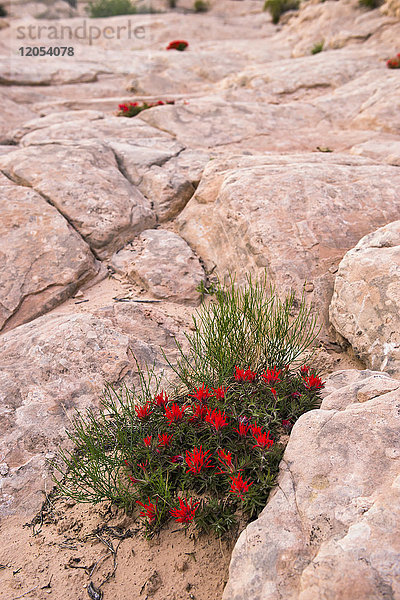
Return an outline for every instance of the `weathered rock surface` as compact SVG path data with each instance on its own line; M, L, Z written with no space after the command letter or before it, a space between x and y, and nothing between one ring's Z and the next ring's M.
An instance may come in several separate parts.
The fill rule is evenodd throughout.
M59 304L72 295L82 284L95 276L99 268L96 260L89 247L61 215L38 194L31 189L16 185L0 174L0 257L0 328L8 329L33 319Z
M15 84L18 85L39 85L46 86L60 84L82 83L96 81L98 74L111 72L104 66L94 64L96 63L74 62L70 62L66 64L65 58L55 58L41 59L40 63L28 62L26 57L20 56L10 58L0 58L0 84L7 85Z
M400 205L396 187L400 184L400 174L397 168L374 164L368 160L332 155L309 154L286 156L270 155L259 157L244 157L210 162L195 194L177 220L179 233L205 262L206 268L210 270L216 265L219 273L268 270L270 276L282 290L292 287L300 291L305 281L313 284L313 298L327 321L327 308L331 297L334 271L345 252L355 244L366 232L397 217Z
M87 242L98 257L103 258L111 255L114 251L143 230L155 224L155 216L148 202L136 187L131 185L119 170L113 150L100 143L90 142L83 142L79 145L46 144L42 146L25 148L0 158L0 166L6 174L16 182L30 186L51 202L68 220ZM45 163L46 169L40 168Z
M195 290L205 279L204 271L199 261L186 242L175 233L161 229L144 231L131 244L120 251L113 256L112 264L116 271L123 274L131 281L138 281L155 297L169 300L178 303L198 305L200 301L200 294Z
M369 373L366 379L361 371L360 380L352 373L353 383L342 389L348 400L343 404L340 388L324 399L321 409L304 414L294 426L281 466L278 484L261 516L243 531L234 550L230 567L230 577L223 596L224 600L275 600L279 598L287 600L344 599L400 598L400 549L398 541L397 524L400 514L400 455L399 426L400 383L381 374Z
M353 155L365 156L379 162L384 162L396 166L400 166L400 142L397 137L385 135L382 136L378 135L377 137L362 143L353 146L350 151Z
M8 134L13 128L17 127L27 119L36 117L34 111L25 106L22 107L11 99L8 94L0 93L0 100L2 108L0 116L0 143L8 143L11 139L11 135Z
M362 238L356 246L346 254L339 266L339 270L336 276L334 293L330 307L330 320L339 333L350 342L356 353L370 367L377 370L384 370L393 375L400 375L400 221L396 221Z
M160 360L159 345L169 352L174 350L174 330L177 334L177 324L157 311L152 312L139 306L117 304L100 310L95 314L74 314L46 315L3 335L0 365L0 419L2 434L0 445L1 462L6 464L9 470L0 480L0 515L10 514L16 511L37 511L43 499L39 493L44 487L46 477L48 488L52 485L44 459L54 451L60 442L66 443L65 427L69 426L69 419L77 409L97 406L105 383L120 384L123 380L129 385L134 377L136 370L133 353L141 365L155 363L158 370L166 365Z

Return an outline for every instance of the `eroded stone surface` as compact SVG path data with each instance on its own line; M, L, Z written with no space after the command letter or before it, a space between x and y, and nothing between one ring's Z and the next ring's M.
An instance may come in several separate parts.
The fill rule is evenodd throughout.
M356 246L347 253L340 264L335 283L335 288L330 308L330 320L339 333L350 342L357 354L372 368L378 370L386 370L389 374L400 375L400 221L395 221L362 238Z
M0 179L0 216L0 327L9 329L43 314L69 297L78 289L81 284L95 276L99 267L89 247L61 215L38 194L31 189L15 185L1 174Z
M331 403L329 394L324 401L332 408L312 411L303 415L294 426L282 463L277 487L260 517L243 531L235 547L230 567L230 577L223 596L224 600L274 600L278 598L294 600L313 600L317 598L350 598L357 600L368 598L400 597L399 566L400 553L396 524L400 514L400 446L398 432L400 426L398 381L386 378L379 373L365 378L362 384L366 390L375 377L392 383L384 389L374 389L374 397L370 399L359 398L360 382L351 383L344 391L353 401L342 406L339 388L335 393L340 404Z
M150 203L144 197L137 188L131 185L119 170L113 151L101 143L83 142L79 145L48 144L38 147L30 147L19 150L0 159L0 167L15 181L32 187L51 202L61 212L88 243L97 256L104 258L143 230L155 224L155 216L150 207Z
M112 262L113 267L132 281L138 281L145 286L153 296L179 303L197 305L200 300L200 294L195 290L205 279L204 271L199 261L186 242L175 233L161 229L145 231L128 246L114 255Z
M305 281L313 284L313 291L308 294L322 310L322 314L327 321L327 310L332 291L333 273L344 253L372 228L390 221L398 215L399 201L396 182L400 182L400 174L397 168L383 165L375 166L372 162L344 156L309 154L278 157L272 154L263 157L233 158L229 160L211 161L195 194L177 220L179 232L203 260L210 271L216 265L220 273L266 270L281 290L293 287L300 291Z

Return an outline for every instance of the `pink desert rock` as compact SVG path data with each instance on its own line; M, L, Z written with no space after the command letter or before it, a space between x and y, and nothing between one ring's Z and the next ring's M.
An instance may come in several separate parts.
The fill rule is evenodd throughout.
M4 176L0 174L0 257L0 329L10 329L41 315L74 294L81 285L95 276L100 268L88 245L60 214L57 210L32 189L14 184Z
M400 383L379 373L369 373L367 377L350 372L352 382L342 389L348 400L342 403L340 387L325 398L320 409L305 413L294 426L281 465L278 483L260 517L243 531L234 549L230 567L230 577L223 596L223 600L277 600L311 600L326 598L361 600L372 598L400 598L400 548L398 543L397 524L400 514L400 446L398 433L400 425Z
M194 254L187 243L175 233L161 229L145 231L129 245L113 256L112 264L115 269L124 275L131 281L138 281L156 298L167 299L177 303L197 305L200 300L200 295L196 288L205 280L204 271L198 259Z
M372 369L385 371L397 377L400 373L400 221L395 221L362 238L356 246L346 254L340 264L336 277L334 291L330 307L330 319L336 329L352 346L356 354Z

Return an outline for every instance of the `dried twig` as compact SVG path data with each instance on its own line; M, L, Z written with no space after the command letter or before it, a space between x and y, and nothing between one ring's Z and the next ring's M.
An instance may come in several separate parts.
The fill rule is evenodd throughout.
M38 588L39 586L39 584L24 593L21 595L17 597L15 597L9 600L18 600L23 597L27 595Z

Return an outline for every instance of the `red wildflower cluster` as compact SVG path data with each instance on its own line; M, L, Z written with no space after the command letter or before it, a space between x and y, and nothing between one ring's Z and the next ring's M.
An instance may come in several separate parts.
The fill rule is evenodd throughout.
M189 420L189 422L202 421L205 416L207 413L207 407L203 404L195 404L194 408L193 406L194 411L193 415Z
M224 399L227 389L227 387L220 387L216 388L212 388L213 390L213 396L217 399Z
M170 425L174 422L178 422L182 420L184 416L184 414L188 407L184 406L180 407L178 404L174 403L169 407L167 405L165 408L165 415Z
M218 412L215 410L211 411L211 409L207 409L207 414L204 420L214 427L217 432L224 427L228 425L228 421L226 419L226 414L220 410Z
M144 444L146 447L150 447L152 442L152 436L150 435L146 437L143 440Z
M240 381L253 381L256 377L256 373L251 371L248 367L248 370L240 369L236 366L235 367L235 372L234 376L235 380Z
M179 508L174 508L170 510L170 513L175 519L178 523L188 523L192 521L195 515L197 509L199 505L199 502L194 502L192 498L188 499L184 499L178 498L179 502Z
M163 447L168 447L173 437L173 434L169 435L166 433L162 433L164 434L159 434L158 439L158 446Z
M248 431L250 427L250 425L248 425L242 422L240 422L239 425L239 429L234 429L239 435L241 437L246 437Z
M387 67L393 69L400 68L400 53L398 53L395 58L389 59L386 63Z
M308 374L310 369L309 366L305 365L302 365L300 369L301 375L303 376Z
M269 385L276 382L280 382L279 375L281 372L281 370L277 370L277 368L275 367L272 369L267 368L267 372L266 373L264 372L261 376L264 381Z
M234 466L232 463L232 457L231 452L228 452L223 449L218 449L217 454L218 452L218 460L220 464L222 469L219 473L234 472Z
M228 492L232 493L243 500L244 498L243 494L247 492L252 484L254 482L244 481L240 472L237 476L230 475L231 483L231 488Z
M291 421L286 419L282 420L282 426L285 431L288 432L291 430L292 426L293 426Z
M186 451L186 461L188 468L187 473L191 472L195 475L199 474L203 468L213 468L213 465L209 464L211 459L209 455L210 451L203 452L201 445L199 449L195 447L192 452Z
M148 497L148 504L145 504L140 501L136 501L136 503L144 508L144 509L140 514L141 517L144 517L148 519L149 523L152 523L156 518L157 514L157 510L156 503L152 503Z
M274 444L274 440L270 439L269 434L270 436L270 431L268 431L268 433L263 432L253 436L256 442L258 442L252 447L254 448L258 447L263 449L264 448L269 448Z
M194 398L200 402L202 402L207 399L211 397L212 394L210 392L208 387L203 383L201 387L197 388L195 388L192 394L189 394L189 396Z
M154 400L154 404L158 406L164 406L169 402L169 398L167 394L162 390L160 393L155 396Z
M310 390L317 390L323 387L325 383L317 376L312 374L307 376L303 377L303 380L306 388Z
M138 419L142 420L143 419L147 418L151 413L150 403L146 402L144 405L140 406L135 406L135 411Z
M133 117L137 115L144 110L159 106L176 103L173 100L169 101L164 101L160 100L156 102L141 102L143 103L136 102L122 103L118 105L119 111L116 116Z
M173 40L175 41L170 42L166 48L166 50L173 50L184 51L189 45L187 41L181 40Z

